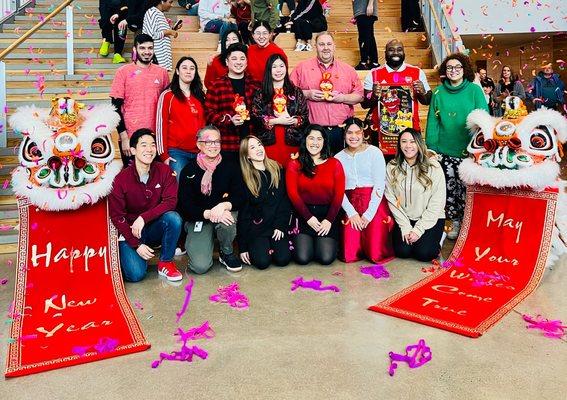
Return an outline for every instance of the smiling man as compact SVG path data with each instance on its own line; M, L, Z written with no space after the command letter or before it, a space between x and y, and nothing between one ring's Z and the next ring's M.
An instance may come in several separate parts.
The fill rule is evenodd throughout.
M134 162L118 174L114 181L113 189L109 197L110 216L113 223L120 233L119 248L121 267L126 281L135 282L143 279L147 270L147 261L154 257L154 251L151 246L161 246L160 259L158 266L158 273L170 281L178 281L182 279L182 275L177 269L173 259L177 242L181 231L182 220L175 210L177 202L177 181L169 167L159 162L154 163L157 154L155 136L150 129L138 129L130 139L131 151L134 157Z
M134 41L134 46L136 57L133 56L134 62L123 66L117 70L111 88L110 97L121 118L118 129L121 153L124 166L128 165L131 156L129 138L137 129L146 128L155 131L156 127L156 112L158 100L161 93L169 84L169 78L167 70L152 63L154 56L154 43L152 37L146 34L138 34Z
M309 119L311 123L323 126L329 136L331 151L335 154L344 148L342 128L339 127L346 119L354 115L354 106L362 101L363 97L362 85L355 69L351 66L335 58L335 44L333 36L328 32L321 32L315 38L317 57L301 62L290 75L291 81L302 90L306 98L309 111Z

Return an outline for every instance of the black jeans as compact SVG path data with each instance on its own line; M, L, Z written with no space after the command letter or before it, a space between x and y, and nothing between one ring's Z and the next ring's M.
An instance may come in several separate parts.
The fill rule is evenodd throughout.
M290 240L286 233L283 238L277 241L274 240L270 237L258 237L252 240L249 246L249 256L252 265L259 269L265 269L272 263L278 266L286 266L291 260Z
M397 258L413 258L419 261L430 262L438 256L440 251L440 241L444 230L445 220L444 218L438 220L436 224L431 228L425 231L421 237L415 243L411 244L404 243L399 225L395 224L392 236L394 251ZM417 221L410 221L413 227Z
M125 38L121 38L118 33L119 32L118 25L119 19L117 19L114 24L111 24L110 21L100 21L101 30L102 32L102 36L106 42L114 44L114 54L122 54L124 48L125 42Z
M378 56L375 38L374 35L374 24L377 18L373 16L361 15L355 18L358 31L358 38L361 60L362 63L373 63L378 64Z

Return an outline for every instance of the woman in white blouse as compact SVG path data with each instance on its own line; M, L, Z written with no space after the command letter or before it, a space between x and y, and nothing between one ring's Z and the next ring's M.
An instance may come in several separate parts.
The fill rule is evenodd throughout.
M340 259L347 263L358 261L365 258L375 263L380 263L388 261L394 257L390 234L394 224L386 200L383 195L385 186L385 161L382 153L377 147L367 144L364 138L363 123L359 118L350 118L345 121L344 133L346 148L335 156L342 164L346 178L346 191L342 203L342 207L346 215L343 220Z

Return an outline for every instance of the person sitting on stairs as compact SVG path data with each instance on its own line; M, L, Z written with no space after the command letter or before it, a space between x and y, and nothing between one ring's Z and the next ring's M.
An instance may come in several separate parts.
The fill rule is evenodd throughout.
M127 23L126 18L128 14L128 8L126 4L126 0L99 0L99 8L100 16L99 23L102 33L103 41L99 50L99 55L103 57L107 57L110 49L110 45L114 43L114 50L113 63L117 64L126 62L122 55L124 47L127 30Z

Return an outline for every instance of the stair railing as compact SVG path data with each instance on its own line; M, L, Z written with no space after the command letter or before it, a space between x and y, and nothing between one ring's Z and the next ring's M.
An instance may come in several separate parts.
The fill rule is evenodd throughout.
M35 0L0 0L0 30L4 23L10 23L14 20L15 16L23 10L28 7L33 7L35 4Z
M70 4L75 0L65 0L44 18L27 31L0 53L0 104L1 108L0 113L0 147L7 147L7 107L6 84L6 65L4 60L10 53L21 45L31 36L49 22L64 9L66 10L66 46L67 74L70 75L74 74L74 55L73 51L74 33L73 8ZM1 3L7 0L0 0ZM15 0L19 3L21 1Z
M447 8L441 0L420 0L422 15L431 46L434 59L434 64L438 65L450 54L459 52L462 53L467 53L460 36L457 32L457 29Z

